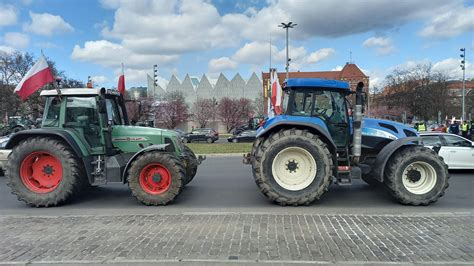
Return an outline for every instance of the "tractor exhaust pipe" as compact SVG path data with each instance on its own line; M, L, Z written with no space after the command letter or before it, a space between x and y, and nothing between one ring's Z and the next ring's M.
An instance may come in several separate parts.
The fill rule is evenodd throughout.
M363 94L364 82L358 82L356 90L356 100L355 109L353 115L353 147L352 151L353 159L353 163L357 164L361 155L361 145L362 137L361 130L362 118L364 110L364 92Z

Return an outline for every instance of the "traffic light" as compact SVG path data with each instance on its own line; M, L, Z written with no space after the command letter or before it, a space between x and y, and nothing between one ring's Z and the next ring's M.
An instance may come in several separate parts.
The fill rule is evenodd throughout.
M465 48L462 48L459 50L463 53L460 54L461 59L462 58L460 66L463 71L465 70Z
M158 69L157 68L157 64L156 64L153 66L154 70L154 85L157 86L158 77L157 73Z

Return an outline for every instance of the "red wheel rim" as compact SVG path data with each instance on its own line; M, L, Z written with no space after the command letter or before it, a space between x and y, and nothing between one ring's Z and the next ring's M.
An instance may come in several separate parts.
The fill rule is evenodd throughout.
M171 176L167 168L162 165L158 163L150 163L143 168L140 173L139 179L139 183L143 190L147 193L157 195L155 194L160 194L166 192L170 188L171 182Z
M61 163L55 156L47 152L40 151L38 152L33 152L24 158L20 166L20 176L23 183L30 191L37 193L48 193L56 189L59 185L63 176L63 171Z

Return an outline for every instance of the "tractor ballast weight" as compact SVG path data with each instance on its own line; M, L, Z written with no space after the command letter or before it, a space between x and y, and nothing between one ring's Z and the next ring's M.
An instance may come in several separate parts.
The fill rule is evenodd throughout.
M6 145L6 149L12 149L6 171L7 183L19 200L25 201L28 205L39 207L55 206L64 202L72 196L93 186L102 185L109 183L128 183L133 195L141 202L147 205L165 205L174 200L181 192L185 184L189 183L196 174L198 166L205 157L198 157L181 142L174 131L154 128L131 126L130 127L122 95L115 90L80 88L42 91L41 95L46 97L46 102L41 129L26 130L14 134Z
M434 202L443 195L448 185L449 174L446 165L436 152L423 146L417 132L408 126L391 121L363 117L365 102L364 84L360 81L355 92L355 105L351 116L349 109L349 96L353 94L348 83L334 80L310 79L288 79L284 88L284 114L266 120L257 133L257 138L252 147L252 152L244 156L244 163L251 164L255 180L262 193L272 200L282 205L298 205L309 204L322 196L332 182L342 185L350 185L353 179L360 178L371 185L384 184L392 195L401 203L413 205L426 205Z

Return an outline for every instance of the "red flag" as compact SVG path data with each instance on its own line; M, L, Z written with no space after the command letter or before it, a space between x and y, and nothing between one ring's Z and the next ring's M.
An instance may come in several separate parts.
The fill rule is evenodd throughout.
M125 81L124 72L123 63L122 65L122 72L120 76L119 75L118 86L118 91L122 94L126 93L125 92Z
M54 78L52 74L48 64L44 56L41 56L34 66L30 69L17 86L14 91L14 92L18 94L20 98L24 101L32 94L39 89L45 85L49 83L54 81Z

